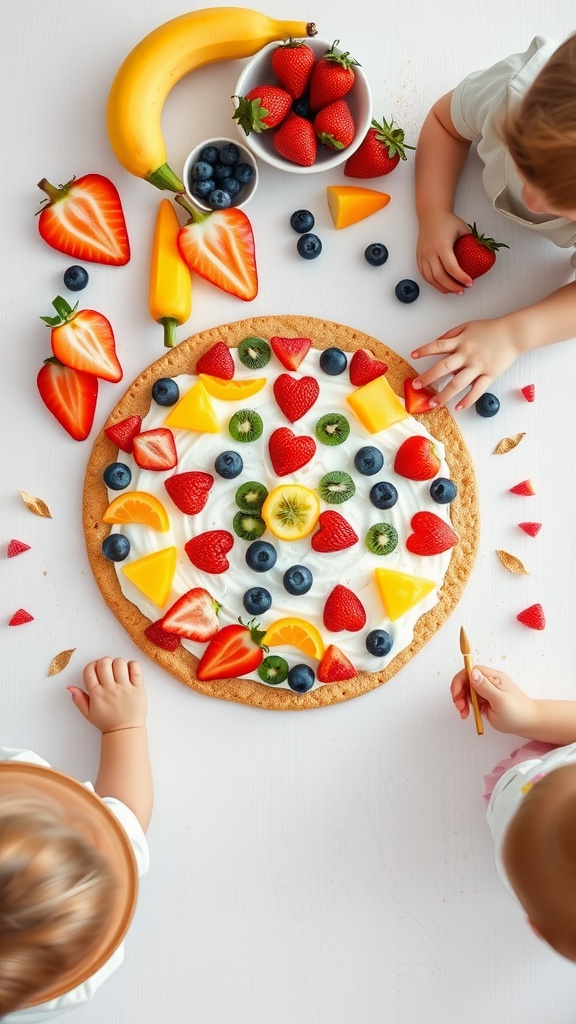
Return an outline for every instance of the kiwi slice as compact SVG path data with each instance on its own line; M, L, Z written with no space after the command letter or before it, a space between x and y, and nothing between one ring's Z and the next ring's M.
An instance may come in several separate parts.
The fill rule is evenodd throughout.
M263 420L257 412L250 410L238 410L231 418L228 425L229 432L234 440L243 443L247 443L259 439L263 431Z
M316 424L315 429L315 433L318 440L324 444L331 446L341 445L348 438L350 431L350 425L346 417L339 413L334 412L323 415Z
M277 685L285 681L288 675L289 667L287 661L280 656L270 655L264 659L258 668L258 674L263 681L272 685Z
M386 555L390 553L397 547L398 541L398 534L395 528L388 523L382 522L374 525L370 528L366 536L365 541L368 550L377 555Z
M318 488L321 497L329 504L340 504L350 499L355 493L355 485L350 475L342 471L333 471L326 474L321 478Z
M266 525L263 519L259 516L250 512L238 511L235 515L233 521L233 528L237 536L244 540L251 541L259 539L265 531Z
M242 340L238 346L238 355L243 365L250 369L259 369L267 365L271 357L271 349L268 343L265 339L255 336L251 336Z
M235 497L236 503L241 511L252 513L259 513L269 493L267 489L262 483L254 481L249 481L244 483L237 489Z

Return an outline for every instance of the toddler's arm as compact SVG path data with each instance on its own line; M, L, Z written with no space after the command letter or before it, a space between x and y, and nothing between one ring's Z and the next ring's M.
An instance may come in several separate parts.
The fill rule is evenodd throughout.
M475 666L472 673L472 683L480 699L481 710L491 725L498 731L560 745L576 742L576 701L560 700L542 700L530 698L505 674L484 666ZM451 685L452 699L462 719L469 716L470 688L466 671L462 669L453 679Z
M86 691L74 686L68 688L76 706L86 719L102 732L99 770L95 784L95 791L100 796L117 798L132 810L145 831L150 821L152 806L152 783L146 725L146 696L143 684L141 665L135 661L126 662L122 659L103 658L87 665L83 673L83 680Z

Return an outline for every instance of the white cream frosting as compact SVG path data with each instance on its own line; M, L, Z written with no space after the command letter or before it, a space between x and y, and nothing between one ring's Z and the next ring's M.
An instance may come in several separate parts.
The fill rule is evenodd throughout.
M435 605L451 556L451 550L432 556L414 555L405 548L413 514L428 509L450 525L450 505L436 503L430 496L430 481L412 481L393 472L396 451L405 439L415 434L432 437L424 425L411 416L377 434L368 433L345 399L352 390L347 369L340 376L329 376L319 368L320 351L311 348L297 371L289 371L294 379L311 376L320 382L320 396L309 412L291 424L277 405L273 391L274 379L285 371L274 356L263 370L247 370L232 348L236 380L267 376L267 383L259 393L236 403L210 399L222 428L218 434L172 429L178 454L178 467L165 473L141 470L131 456L120 451L117 459L130 467L133 476L128 489L149 492L161 500L170 518L169 532L159 532L137 523L111 529L124 532L131 544L127 561L115 564L123 595L155 622L180 596L194 587L204 587L220 604L220 626L251 618L243 606L243 595L250 587L264 586L272 595L272 606L260 621L264 629L283 616L296 616L317 626L327 647L332 642L345 653L356 668L373 672L383 668L412 641L416 621ZM261 539L273 543L278 555L274 568L261 574L249 568L244 557L249 544L235 535L231 522L238 509L234 498L239 485L248 480L260 481L270 491L281 483L298 483L315 490L324 474L336 470L348 472L357 486L354 497L336 506L320 501L322 511L331 509L341 514L355 530L360 542L340 552L320 553L313 550L310 536L294 542L281 541L266 530ZM162 610L153 604L123 575L122 565L172 545L178 549L178 560L169 599ZM374 569L383 567L435 581L438 586L394 623L387 619L375 580ZM307 434L316 440L316 454L308 464L294 474L280 478L274 474L268 451L268 438L280 426L289 427L297 436ZM227 530L235 539L228 557L230 568L222 574L205 574L192 565L183 546L193 536L212 530ZM367 613L367 624L361 631L332 633L325 629L322 618L325 601L336 584L345 585L359 597ZM215 478L204 509L193 517L182 514L172 502L163 484L167 476L190 471L208 472ZM238 444L226 429L232 414L242 408L257 410L265 427L259 441ZM342 445L326 446L315 438L315 424L326 412L341 412L350 422L350 435ZM398 547L387 556L372 555L363 541L371 525L382 522L390 523L398 533ZM313 574L313 586L306 595L292 597L281 583L286 569L296 564L306 565ZM371 477L360 474L354 467L354 457L359 448L369 445L377 447L385 458L381 471ZM238 451L245 465L241 474L233 480L222 479L213 468L216 457L225 450ZM378 510L369 500L369 491L377 481L390 481L398 491L398 502L389 510ZM365 638L372 629L385 629L393 639L392 651L384 658L376 658L366 650ZM316 671L319 663L293 648L273 647L270 653L284 657L290 666L306 662ZM161 427L172 409L152 403L141 430ZM433 438L441 463L437 476L450 477L443 444ZM181 399L198 378L189 374L176 377ZM183 646L200 658L206 645L183 640ZM256 671L245 676L264 684ZM120 493L109 490L110 502Z

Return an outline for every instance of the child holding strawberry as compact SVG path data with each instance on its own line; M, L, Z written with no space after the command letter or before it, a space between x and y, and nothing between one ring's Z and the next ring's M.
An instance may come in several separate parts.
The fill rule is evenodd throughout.
M576 246L576 34L559 46L553 41L538 35L524 53L515 54L485 70L470 75L452 91L436 102L424 122L416 151L416 207L419 224L417 260L421 275L442 293L460 293L472 284L472 278L459 267L453 248L457 239L470 231L469 226L452 211L457 183L472 142L477 143L478 153L484 163L483 184L497 211L563 247ZM441 355L438 362L414 381L414 387L423 387L450 373L453 377L429 407L440 406L468 387L469 391L456 406L457 411L470 406L519 355L536 347L576 337L576 283L570 283L531 305L500 317L463 323L411 353L413 358Z
M521 735L532 740L497 765L485 779L488 823L495 843L497 868L503 880L519 900L534 931L559 953L576 962L576 701L530 699L507 675L483 666L475 666L471 674L471 682L480 699L481 708L490 724L499 732ZM470 684L466 670L461 670L451 682L452 699L462 719L469 715Z

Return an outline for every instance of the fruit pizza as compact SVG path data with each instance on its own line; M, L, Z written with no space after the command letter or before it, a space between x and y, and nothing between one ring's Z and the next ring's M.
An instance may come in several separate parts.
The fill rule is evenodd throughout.
M105 600L141 649L175 677L204 694L266 708L303 710L345 700L379 686L404 667L443 623L456 604L471 571L478 542L478 502L473 467L457 425L446 408L421 413L421 395L409 386L414 371L401 357L375 339L342 325L303 316L256 317L203 332L174 347L132 383L95 442L87 469L84 493L84 528L90 563Z

